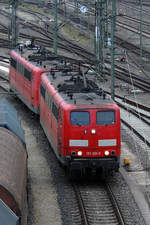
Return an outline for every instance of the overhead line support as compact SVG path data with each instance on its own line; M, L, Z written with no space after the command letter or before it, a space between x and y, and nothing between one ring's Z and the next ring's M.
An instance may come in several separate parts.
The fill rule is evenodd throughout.
M53 31L54 31L53 36L53 49L55 54L57 54L58 40L57 34L58 32L58 17L57 12L58 14L57 7L57 0L53 0L53 10L54 16Z
M11 24L10 28L9 35L11 35L11 47L14 48L17 46L18 42L18 35L17 20L17 14L16 16L17 12L18 4L18 0L12 0L10 3L11 9L12 7L11 11L12 9L11 18Z

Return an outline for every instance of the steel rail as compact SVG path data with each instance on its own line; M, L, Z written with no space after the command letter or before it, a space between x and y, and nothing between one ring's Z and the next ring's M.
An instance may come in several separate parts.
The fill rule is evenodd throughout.
M114 209L116 214L117 220L118 218L119 225L125 225L125 223L122 215L119 208L118 204L114 195L109 184L107 183L105 183L106 188L109 196L114 207Z
M145 118L150 119L150 117L145 115L145 114L140 113L135 111L135 110L127 108L126 106L116 101L115 101L118 105L119 107L124 109L136 116L137 118L141 118L139 119L141 120L145 123L150 126L150 122L149 122L142 117L147 117Z
M80 192L77 186L73 181L72 184L72 185L74 189L75 193L78 203L78 205L80 209L81 215L83 222L84 225L89 225L88 219L86 213L85 206L84 208L84 203L81 196Z
M150 147L150 142L147 140L135 129L127 122L125 120L121 119L121 122L126 125L129 129L133 131L133 133L137 135L140 139L141 140L149 147Z

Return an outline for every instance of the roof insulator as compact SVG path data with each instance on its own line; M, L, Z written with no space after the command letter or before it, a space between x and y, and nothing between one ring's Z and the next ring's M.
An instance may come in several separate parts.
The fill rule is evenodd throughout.
M68 95L72 101L73 98L73 93L69 93Z
M104 101L106 97L106 93L104 91L103 96Z

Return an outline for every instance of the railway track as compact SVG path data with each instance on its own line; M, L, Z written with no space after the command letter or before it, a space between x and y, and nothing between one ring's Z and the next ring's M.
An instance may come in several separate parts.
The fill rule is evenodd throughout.
M149 78L147 81L145 78L145 80L141 77L140 77L134 73L131 73L126 69L119 66L116 66L115 75L116 78L121 81L125 81L124 82L129 84L132 85L132 89L134 87L138 88L143 91L146 92L150 92L150 82ZM110 68L106 68L106 72L109 77L110 75Z
M128 0L119 0L118 2L120 6L125 6L125 7L134 9L136 11L140 12L139 5L140 7L139 1L134 1L130 0L132 1ZM149 0L147 1L142 0L142 6L150 7L150 5ZM149 11L144 9L143 10L144 14L149 14Z
M33 30L32 31L36 32L36 34L31 36L28 34L27 34L20 32L20 37L26 39L32 39L32 37L35 41L35 43L42 45L46 47L52 47L53 45L53 32L50 30L53 30L52 26L49 27L51 28L47 31L34 23L34 24L30 22L26 23L24 23L25 21L19 17L20 23L23 27L25 27ZM58 35L58 48L62 49L70 53L78 55L82 58L83 58L94 64L96 60L95 55L89 51L88 51L82 47L75 43L66 39L60 35ZM5 16L5 12L4 11L3 16ZM38 35L40 34L41 36ZM8 45L9 47L9 42ZM7 35L7 32L6 33ZM42 36L44 37L41 37Z
M9 65L9 57L4 56L0 56L0 62L5 63L8 65Z
M116 100L116 102L123 111L125 110L128 114L128 118L130 117L129 122L127 122L124 118L124 116L122 116L122 122L131 130L149 147L150 147L150 134L149 136L148 131L150 128L150 117L148 112L150 111L150 108L145 106L143 106L144 110L142 110L138 107L141 106L137 104L137 106L131 107L131 105L124 102L124 104ZM136 120L135 121L135 116L138 119ZM131 101L129 101L130 103L131 103ZM136 104L135 101L134 104ZM133 102L132 100L132 104Z
M88 59L89 59L90 56L90 60L89 61L95 62L95 55L93 54L91 54L81 47L80 47L74 43L68 40L63 40L65 39L60 36L62 35L58 35L59 40L58 47L62 49L63 49L75 54L80 55L80 57ZM41 28L39 30L39 28L35 23L33 27L33 23L29 22L25 24L24 21L25 20L19 19L23 22L21 22L22 26L28 27L31 28L32 26L32 30L45 36L49 39L47 40L44 38L39 37L38 39L36 34L33 38L38 41L37 42L38 44L42 44L41 43L48 47L52 47L53 43L53 35L51 31L46 32L45 29ZM127 41L121 41L123 40L118 38L120 37L116 37L116 43L122 47L128 49L132 50L134 53L139 54L139 47L135 46ZM26 35L22 33L20 33L20 37L25 38L29 38L29 35ZM92 23L90 26L90 30L94 32L95 30L94 26ZM150 54L148 51L143 50L143 54L146 55ZM76 22L76 18L72 17L73 22ZM64 12L61 9L60 14L62 16ZM87 21L84 26L88 27L87 26ZM5 12L3 15L5 16ZM33 28L34 26L34 30ZM31 36L30 38L32 38ZM67 49L66 47L67 45Z
M9 92L9 79L8 75L4 74L6 73L0 72L0 94L8 94ZM2 65L5 65L2 67L6 68L5 67L7 68L9 64L9 58L4 56L0 56L0 67L2 63ZM1 71L1 67L0 69Z
M148 131L149 131L150 127L150 107L139 103L135 100L128 99L127 97L115 94L115 100L116 102L119 106L121 110L121 119L122 123L126 125L129 129L139 137L141 141L145 143L149 148L150 146L150 135ZM110 95L110 92L106 91L105 92Z
M81 215L83 225L97 224L101 225L105 224L120 225L125 225L124 220L122 216L116 200L111 189L111 188L108 183L95 185L94 186L86 185L78 185L74 183L73 182L73 187L75 192L79 207Z
M9 86L8 79L3 77L4 76L0 76L0 94L9 94Z

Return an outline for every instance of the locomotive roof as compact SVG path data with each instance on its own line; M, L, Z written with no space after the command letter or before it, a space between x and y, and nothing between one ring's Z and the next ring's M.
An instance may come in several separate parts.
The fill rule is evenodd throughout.
M44 47L32 44L28 45L19 44L18 46L14 51L28 62L32 63L31 64L40 68L46 68L48 69L60 63L65 60L66 62L67 58L64 56L56 55L56 54L48 50ZM72 59L67 59L70 60Z
M40 46L34 45L34 39L26 45L19 45L15 52L25 59L25 60L30 62L31 64L36 66L40 68L46 68L51 71L47 73L47 77L52 84L66 102L70 104L106 104L110 104L114 103L112 99L106 95L106 94L93 80L92 75L88 75L86 72L84 73L80 70L80 66L76 66L68 62L64 56L59 56L55 54Z
M50 82L66 102L70 104L98 104L112 104L114 103L112 99L108 96L106 94L101 88L99 88L97 84L93 81L93 77L90 77L90 75L85 74L79 70L80 71L71 71L71 67L69 72L69 68L67 72L67 69L62 72L62 71L53 71L46 73L46 76Z

